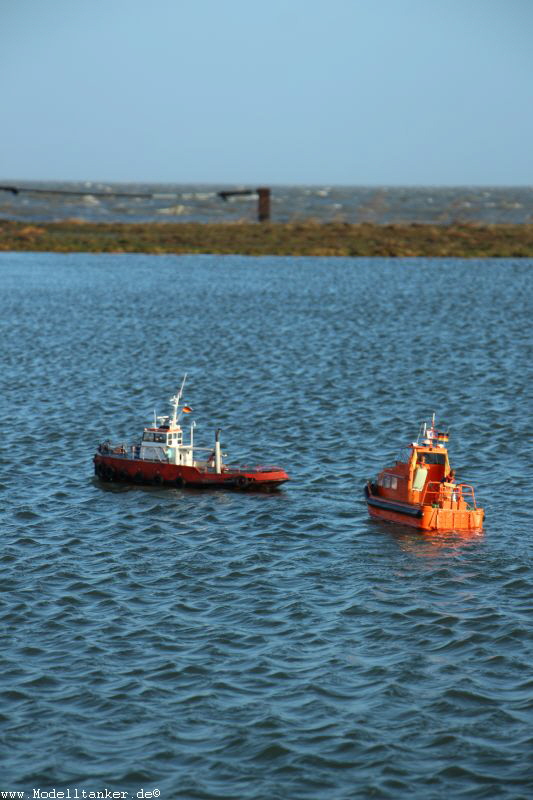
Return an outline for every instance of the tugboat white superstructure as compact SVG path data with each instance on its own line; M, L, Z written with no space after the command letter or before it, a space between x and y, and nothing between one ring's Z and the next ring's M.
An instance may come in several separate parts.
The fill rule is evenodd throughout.
M180 423L182 414L191 413L192 409L187 405L180 407L186 376L185 375L178 393L170 399L172 415L154 418L154 425L144 429L141 441L131 444L112 445L109 441L100 444L94 457L95 474L103 480L131 482L139 484L171 485L176 487L191 486L201 487L206 486L274 489L290 479L283 469L273 466L233 466L224 464L219 437L220 429L216 430L214 448L196 447L194 443L194 421L190 426L189 443L183 443L183 430Z

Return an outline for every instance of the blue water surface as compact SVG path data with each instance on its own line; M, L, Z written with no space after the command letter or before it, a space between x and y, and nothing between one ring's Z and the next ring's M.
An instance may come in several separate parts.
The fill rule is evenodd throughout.
M3 395L1 600L0 607L0 790L85 791L159 792L162 800L301 800L368 798L424 800L455 798L516 800L533 796L532 564L530 496L531 261L494 261L29 254L2 253L0 258ZM93 475L92 453L101 440L132 441L156 413L163 414L185 371L189 375L184 398L194 409L196 443L210 445L219 426L229 461L279 464L290 472L291 482L273 495L101 484ZM397 455L432 413L451 430L450 456L461 480L473 484L487 516L480 534L427 534L370 520L362 497L363 482Z

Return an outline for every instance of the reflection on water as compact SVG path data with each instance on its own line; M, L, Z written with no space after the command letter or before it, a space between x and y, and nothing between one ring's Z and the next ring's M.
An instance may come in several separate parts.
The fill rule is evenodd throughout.
M401 528L401 530L389 530L388 533L402 550L422 558L442 557L442 550L451 555L455 552L478 543L485 535L483 531L469 531L423 532L406 529L402 526L393 526L389 527ZM383 533L387 533L386 528L390 526L382 525Z

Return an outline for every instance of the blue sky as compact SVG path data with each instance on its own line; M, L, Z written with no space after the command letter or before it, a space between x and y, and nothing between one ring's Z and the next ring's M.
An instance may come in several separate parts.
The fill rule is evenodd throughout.
M2 0L0 4L0 88L2 100L1 179L189 182L235 184L420 185L533 185L533 0L187 0Z

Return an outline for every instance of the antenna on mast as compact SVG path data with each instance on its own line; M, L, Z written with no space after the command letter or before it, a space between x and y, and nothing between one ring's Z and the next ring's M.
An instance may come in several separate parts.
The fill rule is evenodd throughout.
M182 381L181 386L178 392L174 397L170 398L170 402L173 406L173 410L172 425L175 426L177 425L178 415L178 407L180 403L185 383L187 377L187 373L185 373Z

